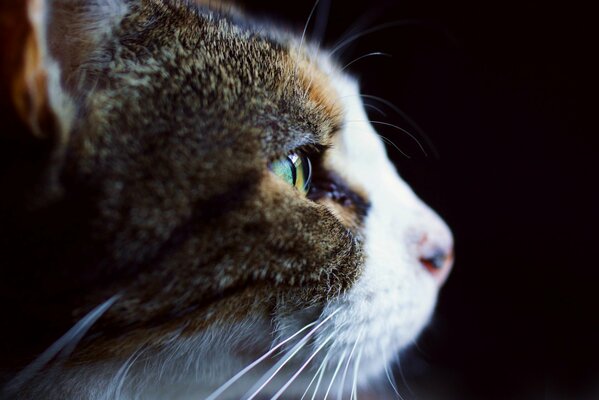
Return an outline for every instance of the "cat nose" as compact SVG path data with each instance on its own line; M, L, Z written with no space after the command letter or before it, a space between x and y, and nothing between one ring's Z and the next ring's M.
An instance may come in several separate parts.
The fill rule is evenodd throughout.
M423 234L418 246L419 258L420 263L424 266L437 282L441 286L447 278L452 267L454 259L453 240L451 233L441 232L436 235L427 234Z

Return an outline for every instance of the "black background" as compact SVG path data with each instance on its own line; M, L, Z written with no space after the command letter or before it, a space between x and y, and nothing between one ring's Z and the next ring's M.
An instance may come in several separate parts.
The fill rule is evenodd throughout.
M394 104L419 125L420 129L382 103L368 100L387 115L382 115L369 106L369 118L397 124L418 136L428 152L427 158L411 138L392 128L377 125L377 130L411 156L409 160L391 147L387 148L405 179L452 226L456 239L457 263L442 292L435 319L414 348L400 355L401 371L394 367L405 399L599 399L598 337L599 262L596 225L598 200L594 167L597 139L596 123L584 123L582 117L593 112L592 59L598 49L592 11L573 3L406 0L398 1L372 0L353 3L332 0L323 47L330 48L357 22L354 33L388 22L406 21L356 40L338 59L344 64L369 52L386 52L393 56L363 58L347 68L360 79L363 93L380 96ZM250 12L302 31L313 2L242 1ZM324 8L319 9L307 34L311 32ZM428 145L421 132L427 134L435 149Z

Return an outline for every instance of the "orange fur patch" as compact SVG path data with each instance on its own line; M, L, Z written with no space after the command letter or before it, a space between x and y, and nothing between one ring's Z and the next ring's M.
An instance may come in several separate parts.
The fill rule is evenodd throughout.
M325 121L331 122L327 133L329 137L342 125L343 109L339 96L331 82L331 77L326 74L317 64L314 60L309 59L304 55L292 51L290 54L292 68L296 70L300 85L309 100L315 107L319 111L323 113L325 117Z
M55 119L50 107L48 96L47 75L42 54L41 44L37 41L39 36L36 31L39 27L31 18L37 17L43 13L43 4L39 1L31 0L23 4L16 5L17 2L7 2L0 10L0 33L3 38L0 49L5 60L1 76L3 92L10 95L10 99L1 99L4 101L8 100L20 119L27 124L32 134L39 137L46 137L54 132L49 132L54 126Z
M326 198L319 201L322 204L328 208L342 223L345 226L351 230L357 230L360 225L360 220L358 215L353 207L345 207L334 201Z

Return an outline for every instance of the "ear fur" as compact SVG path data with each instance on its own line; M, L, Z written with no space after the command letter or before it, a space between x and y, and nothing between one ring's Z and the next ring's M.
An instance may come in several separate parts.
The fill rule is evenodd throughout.
M124 0L53 0L49 19L47 43L52 56L59 61L61 67L62 81L65 88L78 98L87 90L93 89L93 83L90 85L85 76L85 71L88 66L106 61L106 55L102 50L102 45L110 40L115 29L129 10L129 3Z
M0 52L3 61L0 66L0 114L4 126L0 131L0 186L12 201L6 199L0 200L0 206L10 206L25 201L30 206L36 207L59 195L58 177L67 143L77 112L77 103L82 101L85 88L77 87L78 93L66 84L106 38L127 10L123 0L1 0L0 5Z
M40 139L62 134L69 129L69 118L59 88L59 71L48 55L46 40L46 25L47 5L44 0L9 0L2 3L0 25L0 31L3 38L0 49L4 59L2 66L2 103L15 113L14 118L22 121L28 129L30 134ZM6 132L10 135L18 132Z

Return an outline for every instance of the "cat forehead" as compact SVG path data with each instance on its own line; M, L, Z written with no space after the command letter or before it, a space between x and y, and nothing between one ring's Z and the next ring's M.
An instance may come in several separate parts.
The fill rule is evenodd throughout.
M91 109L106 109L109 102L121 101L131 115L158 109L164 102L179 103L174 111L179 114L185 111L186 125L195 125L188 117L194 113L204 126L211 119L226 119L230 122L260 129L269 137L264 142L279 152L306 144L329 144L335 132L339 131L343 121L344 111L338 91L332 83L332 77L342 75L340 70L324 51L320 51L310 44L275 28L255 25L246 18L239 18L237 12L224 12L221 5L215 9L196 2L165 0L142 0L128 3L128 12L122 18L112 40L107 42L102 54L92 54L91 62L84 63L82 77L77 77L76 81L88 81L100 76L106 79L107 84L90 83L95 87L108 89L93 92ZM128 98L142 98L146 104L143 110L125 100ZM152 120L149 115L142 120Z

